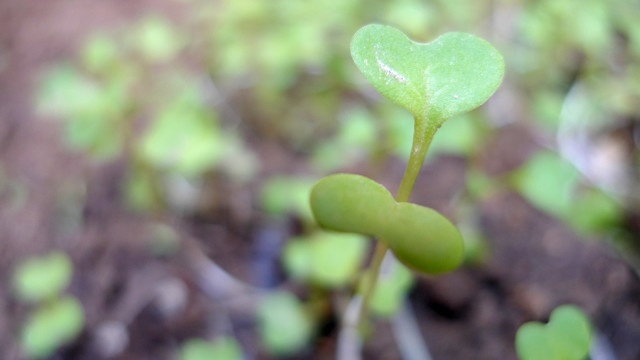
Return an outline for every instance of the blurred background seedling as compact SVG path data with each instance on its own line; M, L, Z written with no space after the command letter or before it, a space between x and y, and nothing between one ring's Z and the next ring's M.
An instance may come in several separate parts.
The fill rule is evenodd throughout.
M82 305L75 297L64 294L73 274L73 267L70 259L64 252L56 251L40 257L31 257L18 264L13 273L13 281L15 294L18 299L31 304L35 306L23 324L20 336L23 351L29 358L36 359L48 358L60 348L76 339L84 328L84 311Z
M579 307L571 305L564 305L555 309L551 315L548 324L542 324L538 322L529 322L521 326L516 336L516 346L520 360L548 359L582 360L588 357L593 335L592 327L589 320Z

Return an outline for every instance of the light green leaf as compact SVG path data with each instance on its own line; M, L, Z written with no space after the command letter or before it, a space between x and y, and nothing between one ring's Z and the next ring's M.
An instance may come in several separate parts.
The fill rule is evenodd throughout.
M573 197L576 186L579 180L579 171L556 154L545 151L536 154L531 157L528 162L519 169L513 175L512 180L517 190L528 200L534 205L546 212L559 217L570 216L573 210Z
M408 109L417 119L427 119L436 126L455 115L469 111L481 105L494 93L502 80L504 69L504 62L500 53L487 42L471 34L457 33L447 33L428 43L424 44L413 42L400 31L390 26L371 24L362 28L354 35L351 46L351 51L355 63L372 85L393 102Z
M108 109L108 104L105 100L103 88L96 83L81 74L75 69L67 65L58 65L47 70L40 82L36 102L38 112L44 115L49 115L65 117L73 116L77 117L90 116L102 117Z
M531 322L521 326L517 333L516 340L516 346L518 355L521 360L539 360L544 359L551 360L556 359L550 344L545 326L539 323Z
M146 160L157 167L178 172L190 176L196 176L219 165L225 156L228 146L229 138L223 136L217 122L216 113L205 107L201 104L199 99L189 99L187 95L176 99L166 107L160 110L158 115L145 134L139 146L140 155Z
M262 301L258 310L258 318L261 337L269 352L275 355L287 355L295 353L301 350L308 342L312 333L312 325L302 305L295 296L287 292L276 292L265 297Z
M624 215L623 207L602 191L597 189L587 189L581 192L571 206L572 211L564 218L573 228L586 234L591 234L614 227L620 223Z
M26 353L31 357L40 359L48 357L58 348L62 345L71 341L77 337L81 331L84 325L84 312L81 304L74 297L64 297L44 306L40 308L29 318L24 327L21 335L22 345Z
M367 238L361 235L353 234L326 232L318 232L306 238L293 239L288 243L283 256L285 268L295 277L309 280L320 285L331 287L337 287L346 285L355 278L367 251Z
M183 47L183 41L172 25L164 18L157 16L151 16L142 20L133 37L133 46L137 49L149 60L153 62L163 62L173 59Z
M235 339L230 337L218 338L215 342L210 342L198 339L191 339L187 341L181 346L180 353L180 360L243 360L243 355L241 347Z
M65 253L61 252L53 252L45 256L29 258L18 265L14 272L13 281L14 288L18 297L22 300L34 302L43 301L59 295L70 282L73 270L71 261Z
M106 35L96 34L88 39L82 51L82 60L86 68L91 71L99 73L105 71L118 60L119 52L118 46L114 40Z
M262 188L261 197L262 206L265 211L273 215L280 216L284 216L290 214L294 214L307 221L312 221L313 217L309 203L309 197L315 181L308 179L280 176L276 176L267 180Z
M414 282L414 277L409 269L397 261L392 261L382 273L378 279L371 301L371 308L372 312L380 316L387 317L394 315L397 311L406 297Z
M552 313L548 324L544 325L537 322L529 322L520 327L516 335L516 349L521 360L537 360L541 359L552 360L582 360L586 358L589 352L592 336L591 324L586 316L578 307L571 305L565 305L557 308Z

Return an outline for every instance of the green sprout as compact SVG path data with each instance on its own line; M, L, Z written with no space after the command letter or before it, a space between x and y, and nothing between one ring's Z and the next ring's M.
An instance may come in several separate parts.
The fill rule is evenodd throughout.
M351 51L355 63L368 80L377 90L394 103L408 110L414 117L413 142L407 168L395 199L386 188L372 180L359 175L343 174L331 175L317 182L311 193L310 202L315 219L322 227L336 231L357 233L374 236L379 240L367 275L362 282L363 303L360 315L365 314L375 288L382 261L389 248L405 266L422 273L437 274L453 270L461 264L464 258L464 244L459 231L447 218L430 208L408 203L415 182L435 133L447 119L472 110L485 102L497 89L503 78L504 62L500 53L489 43L473 35L461 33L447 33L426 44L414 42L400 31L390 26L371 24L360 29L353 37Z

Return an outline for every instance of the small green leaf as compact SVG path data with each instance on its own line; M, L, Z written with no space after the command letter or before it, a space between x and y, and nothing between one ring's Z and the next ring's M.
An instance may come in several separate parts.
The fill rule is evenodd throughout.
M166 19L158 16L151 16L142 20L133 36L133 46L141 52L146 58L152 62L164 62L173 59L183 47L183 41L174 28Z
M578 307L567 305L556 308L552 314L547 328L550 335L550 340L557 354L557 359L584 359L589 352L592 334L590 322L583 312Z
M139 145L139 151L141 156L155 166L178 172L188 176L197 176L219 165L225 157L230 138L224 136L217 122L217 114L203 104L201 99L187 93L175 99L164 108L159 111L156 118L144 135Z
M380 316L387 317L394 315L400 307L408 292L411 288L414 282L414 278L410 270L399 262L394 260L386 269L383 262L383 268L377 282L371 301L371 311Z
M302 305L295 296L287 292L276 292L265 297L262 301L258 310L258 318L261 337L269 352L275 355L287 355L296 353L306 346L312 334L312 325Z
M198 339L191 339L182 344L180 351L180 360L240 360L244 359L241 347L235 339L230 337L218 338L215 342L210 342Z
M589 352L592 336L591 324L586 316L578 307L570 305L559 306L554 310L547 325L536 322L529 322L520 327L516 336L516 349L521 360L537 360L541 359L556 360L582 360L586 358Z
M13 283L16 294L20 299L33 302L44 301L59 295L70 282L73 270L71 261L65 253L61 252L53 252L45 256L29 258L18 265L14 272Z
M69 65L58 65L47 70L40 83L37 96L37 109L40 114L64 117L84 117L88 116L103 117L108 108L105 99L103 87L83 75Z
M280 176L275 176L266 181L262 189L261 196L262 206L264 210L270 214L278 216L282 216L294 214L305 220L313 220L308 201L314 181L308 179Z
M564 219L576 230L586 234L592 234L596 232L606 230L617 226L622 221L624 214L622 206L602 191L594 188L582 190L570 207L573 209Z
M556 154L545 151L536 154L530 158L528 162L515 172L511 178L517 190L528 200L534 205L546 212L558 217L569 216L573 213L573 200L574 192L579 180L579 173L577 169Z
M84 312L81 304L74 297L64 297L44 306L40 308L29 318L24 327L21 335L22 345L26 353L31 357L41 359L52 355L55 350L61 346L71 341L77 337L81 331L84 325Z
M425 44L413 42L400 31L390 26L371 24L360 29L353 37L351 48L352 56L356 64L372 85L393 102L408 109L418 119L425 119L437 126L452 116L469 111L481 105L495 92L502 80L504 69L504 61L500 53L487 42L471 34L457 33L446 33L433 41Z
M516 340L516 346L519 358L522 360L542 360L540 359L554 360L555 356L547 335L547 331L544 325L536 322L530 322L521 326L517 333Z
M106 71L110 66L112 66L119 56L119 50L115 41L111 38L105 35L97 34L88 39L82 51L82 59L85 66L90 71L98 73Z
M306 238L291 239L284 251L283 259L285 267L293 276L302 279L307 279L314 283L329 287L340 287L348 284L355 278L364 258L367 248L367 239L363 236L355 234L350 234L326 232L318 232Z

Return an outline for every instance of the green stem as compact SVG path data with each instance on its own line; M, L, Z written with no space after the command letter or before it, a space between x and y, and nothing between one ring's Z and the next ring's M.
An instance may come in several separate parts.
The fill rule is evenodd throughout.
M359 313L359 323L362 325L369 308L372 296L377 282L384 257L388 249L384 242L378 240L373 257L363 280L363 301Z
M414 133L412 148L408 164L396 196L396 202L408 202L415 182L424 162L426 154L434 136L439 127L431 124L425 119L421 119L415 118ZM363 302L360 311L359 321L361 325L367 313L374 290L379 276L381 265L388 248L383 241L378 241L376 247L375 252L363 281Z
M409 200L414 184L421 169L428 149L435 134L439 127L433 125L426 119L421 119L415 118L414 134L412 148L408 164L400 186L396 196L396 201L401 202L406 202Z

